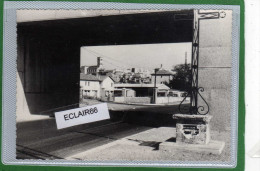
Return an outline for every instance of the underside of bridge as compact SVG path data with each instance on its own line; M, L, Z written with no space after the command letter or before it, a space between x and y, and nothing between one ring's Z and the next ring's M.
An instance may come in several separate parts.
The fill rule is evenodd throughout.
M57 110L76 107L79 101L80 51L80 47L85 46L119 45L142 44L173 43L192 42L193 30L193 10L184 10L180 11L169 11L146 13L100 16L70 19L66 19L26 22L17 23L18 45L17 69L24 97L27 106L29 110L30 114L50 114Z

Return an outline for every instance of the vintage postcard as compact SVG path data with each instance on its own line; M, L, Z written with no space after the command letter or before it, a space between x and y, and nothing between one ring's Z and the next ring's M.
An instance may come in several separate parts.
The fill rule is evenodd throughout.
M238 71L239 55L239 8L226 7L212 8L183 8L165 9L63 9L19 9L15 10L16 18L17 50L16 73L16 112L15 161L36 164L96 165L125 166L188 166L215 167L236 167L238 100Z
M232 10L226 10L89 10L85 11L55 10L17 10L18 53L17 68L18 75L17 118L17 159L68 159L83 160L168 161L190 160L201 161L230 161L230 156L231 68L231 54ZM62 130L57 130L55 120L62 120L66 123L89 118L91 113L66 112L68 116L54 117L55 112L66 111L70 109L83 107L106 103L111 117L102 120L103 112L99 113L101 120L80 126ZM34 121L24 122L36 117L43 117Z

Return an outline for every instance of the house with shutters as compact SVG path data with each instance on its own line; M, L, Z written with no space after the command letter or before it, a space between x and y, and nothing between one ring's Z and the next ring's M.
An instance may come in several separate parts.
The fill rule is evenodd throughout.
M111 101L113 100L114 92L114 80L109 76L97 76L89 74L80 74L80 93L81 97L86 98L99 99L105 101Z

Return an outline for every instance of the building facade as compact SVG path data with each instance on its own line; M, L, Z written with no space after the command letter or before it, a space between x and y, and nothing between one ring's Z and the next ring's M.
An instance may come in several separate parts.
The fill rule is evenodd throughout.
M114 80L112 78L108 76L105 76L100 78L101 82L100 81L101 95L101 100L106 101L113 101L114 95Z
M97 65L91 66L81 66L80 70L82 74L90 74L95 75L99 72L104 70L103 59L102 57L97 57Z
M80 91L82 98L89 98L98 99L106 101L111 101L114 95L114 81L111 77L107 76L95 76L90 74L86 75L87 74L81 74L80 77Z
M172 71L164 70L166 69L161 69L155 73L152 73L151 76L152 83L155 83L155 79L156 80L156 84L158 84L169 83L173 78L174 73Z
M92 75L81 74L80 77L80 81L81 95L85 98L92 98L99 99L100 97L100 80L96 77Z

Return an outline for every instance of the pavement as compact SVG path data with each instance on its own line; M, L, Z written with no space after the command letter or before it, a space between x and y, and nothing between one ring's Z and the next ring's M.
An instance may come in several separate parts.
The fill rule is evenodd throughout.
M73 155L65 159L76 160L74 159L81 160L100 160L104 161L115 160L123 160L127 161L140 160L159 160L164 158L161 158L161 153L158 148L159 148L159 144L170 139L175 136L175 128L169 127L150 128L145 130L119 139L117 140L95 148ZM130 124L123 124L128 126Z
M54 118L50 118L44 119L17 123L17 158L22 159L66 159L64 158L84 159L85 157L83 153L94 149L98 150L103 148L110 144L115 146L120 145L119 151L125 148L131 144L135 147L143 143L148 142L147 146L151 146L151 150L153 150L153 146L167 139L171 135L175 134L174 128L164 128L160 130L154 127L133 124L120 121L115 121L115 122L108 120L97 123L88 124L82 125L60 130L57 130L55 120Z
M206 161L210 160L215 161L226 161L230 159L230 152L229 132L224 132L212 131L211 135L213 140L220 140L226 142L226 146L221 155L207 154L189 151L189 149L178 151L164 150L160 149L160 145L166 142L176 142L176 132L174 120L171 119L171 115L166 115L138 112L127 114L122 121L122 114L117 117L113 116L111 120L107 120L80 125L64 129L57 130L55 119L49 117L36 120L26 121L17 123L17 159L67 159L72 160L99 161L97 160L106 161L172 161Z

